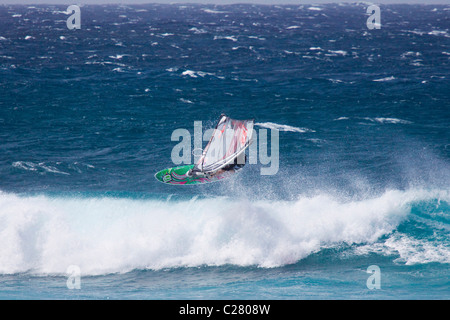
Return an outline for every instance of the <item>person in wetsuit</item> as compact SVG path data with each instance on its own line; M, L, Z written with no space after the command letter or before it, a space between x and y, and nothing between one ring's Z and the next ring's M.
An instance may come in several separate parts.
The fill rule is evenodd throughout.
M244 162L242 164L238 164L238 157L235 158L233 162L223 167L222 170L227 171L240 169L240 168L244 167L247 160L247 157L244 153Z

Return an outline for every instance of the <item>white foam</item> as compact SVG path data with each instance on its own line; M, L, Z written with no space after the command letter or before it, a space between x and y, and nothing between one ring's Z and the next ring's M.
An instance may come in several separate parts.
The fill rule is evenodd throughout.
M125 56L129 56L126 54L117 54L114 56L110 56L108 57L116 60L119 60L123 58Z
M394 232L386 241L378 243L368 244L355 249L355 254L362 255L372 253L372 252L385 255L397 255L400 257L395 260L395 262L410 265L421 264L434 262L443 263L450 263L450 249L444 244L420 239L416 239L399 232Z
M234 36L214 36L213 40L222 40L220 39L230 40L234 42L238 41L238 39Z
M347 51L341 50L328 50L328 52L332 53L330 54L345 56L347 55Z
M182 98L180 98L179 101L185 103L190 104L192 104L195 103L190 100Z
M36 163L28 161L17 161L12 163L12 166L16 168L21 169L28 171L35 171L41 173L53 173L57 174L70 175L69 173L65 172L62 171L51 165L46 164L42 162L38 163Z
M65 273L69 265L78 265L84 275L129 271L135 269L157 269L173 267L232 264L241 266L256 265L262 267L274 267L293 263L325 247L348 243L374 244L381 236L388 235L406 218L410 210L410 202L421 198L436 197L449 199L448 192L440 194L417 191L397 191L393 190L377 197L355 201L342 201L326 194L309 197L300 197L294 201L255 201L218 198L212 199L193 199L189 201L141 200L110 198L73 198L38 196L21 197L13 194L0 193L0 273L4 274L30 271L39 274L58 274Z
M345 116L334 119L334 121L349 120L349 117L343 117Z
M393 76L389 76L389 77L382 78L373 80L371 81L378 82L382 82L391 81L397 79Z
M409 124L413 123L411 121L395 118L376 117L372 118L370 117L366 117L365 120L370 120L368 121L376 122L384 124L384 123L395 124Z
M414 61L410 63L410 65L418 67L424 66L420 61L422 60L417 60L419 61Z
M417 30L403 30L403 31L419 35L423 35L427 33L425 31Z
M427 34L437 36L442 36L449 37L448 32L444 30L445 31L438 30L434 30L430 32Z
M207 33L207 31L203 29L199 29L195 27L193 27L189 29L189 31L194 32L196 34L202 34Z
M112 70L112 71L119 72L124 72L124 70L122 68L118 67L113 69Z
M206 72L200 71L186 70L182 72L183 77L184 76L189 76L193 78L203 77L208 76L212 76L220 79L224 79L226 77L215 75L217 74Z
M303 128L286 125L274 123L272 122L266 122L262 123L255 123L255 125L266 128L271 129L282 131L286 131L303 133L310 132L314 132L316 131L307 128Z
M185 76L189 76L195 78L197 78L198 77L195 71L189 70L187 70L181 73L183 74L181 75Z
M422 54L419 52L409 51L404 53L400 56L403 58L410 56L417 57L421 56Z
M215 10L204 8L200 9L206 13L217 14L225 13L227 12Z

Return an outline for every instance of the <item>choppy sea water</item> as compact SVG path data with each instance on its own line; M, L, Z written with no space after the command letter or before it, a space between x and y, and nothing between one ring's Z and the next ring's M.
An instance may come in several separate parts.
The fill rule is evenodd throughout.
M0 299L364 299L449 299L450 255L450 182L449 6L428 5L381 5L381 29L367 29L367 4L270 6L256 5L110 5L81 7L81 29L68 30L66 5L0 6ZM227 181L191 187L168 186L155 181L154 173L173 164L170 154L178 141L171 141L173 131L182 128L194 134L194 121L202 121L203 130L213 127L221 112L238 119L256 118L256 129L279 129L279 168L275 175L261 175L261 163L247 165L243 171ZM368 289L369 266L379 266L379 288ZM80 272L80 289L68 289L71 266Z

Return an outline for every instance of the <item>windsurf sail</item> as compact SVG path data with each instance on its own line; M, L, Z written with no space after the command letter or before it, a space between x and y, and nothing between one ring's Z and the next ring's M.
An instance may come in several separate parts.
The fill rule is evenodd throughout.
M240 120L232 119L222 114L209 142L203 151L202 155L199 160L194 166L192 170L192 173L212 174L227 165L231 163L242 154L244 153L246 148L250 145L253 131L254 120Z

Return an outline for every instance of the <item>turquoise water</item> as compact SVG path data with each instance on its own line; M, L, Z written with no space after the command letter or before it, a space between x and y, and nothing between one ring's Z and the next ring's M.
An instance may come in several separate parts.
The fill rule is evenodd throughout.
M83 6L81 30L67 30L65 6L0 6L0 299L430 299L449 299L450 140L449 71L450 44L448 6L381 5L382 28L369 31L365 4L298 6L227 5L154 5L132 6ZM238 119L255 118L257 132L262 129L279 129L279 168L275 175L261 175L262 163L248 164L242 172L227 181L190 187L167 186L155 180L155 172L174 165L170 155L177 142L170 139L175 129L185 129L194 135L194 121L201 121L203 130L213 127L221 112ZM368 289L369 266L379 266L380 289ZM70 265L79 269L80 289L69 289Z

